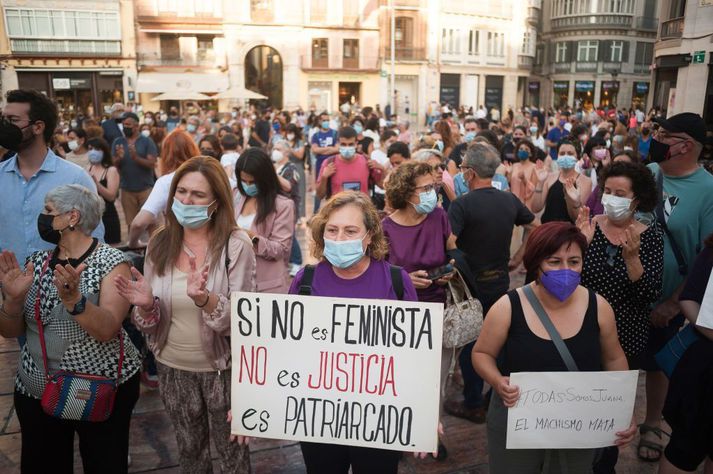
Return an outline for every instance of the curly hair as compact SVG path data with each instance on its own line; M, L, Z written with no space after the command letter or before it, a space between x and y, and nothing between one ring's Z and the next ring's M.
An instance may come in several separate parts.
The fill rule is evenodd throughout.
M371 240L366 253L376 260L383 260L388 253L388 243L385 237L377 210L366 194L354 191L345 191L334 195L324 206L319 209L319 213L313 218L311 225L312 242L311 251L312 256L318 260L322 260L324 249L324 231L330 216L333 212L348 205L355 206L360 209L363 215L363 222L366 228L367 232L371 234Z
M602 193L607 179L613 177L624 177L629 179L634 197L638 201L637 210L643 212L650 212L655 209L658 201L658 194L654 177L647 167L639 163L630 163L619 161L613 163L609 166L603 168L599 177L599 186Z
M430 176L432 171L431 167L424 162L410 162L403 164L391 172L385 189L386 193L386 200L390 203L392 208L396 210L405 208L408 204L408 198L413 194L416 189L416 179L422 176Z

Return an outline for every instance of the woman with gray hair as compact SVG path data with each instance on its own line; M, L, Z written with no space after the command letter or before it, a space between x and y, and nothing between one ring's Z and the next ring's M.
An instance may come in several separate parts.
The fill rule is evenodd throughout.
M452 176L446 170L446 165L444 161L443 155L439 150L423 148L413 152L412 159L417 162L423 162L427 164L431 167L433 177L435 181L437 192L440 198L441 204L446 212L451 202L456 199L455 184Z
M4 301L0 309L0 334L7 338L25 336L26 342L21 351L15 383L14 402L22 432L21 472L73 472L75 431L78 435L84 472L122 473L128 470L128 445L130 417L139 395L140 356L121 325L129 309L129 303L120 296L111 281L120 275L130 279L130 271L122 252L93 238L91 234L101 220L104 204L97 194L79 185L62 185L46 194L44 212L37 217L38 232L43 240L56 245L55 249L31 253L22 269L11 251L0 253L0 272L2 276ZM108 395L93 390L88 380L118 387ZM62 381L70 396L65 397L52 390ZM113 402L106 403L106 410L99 414L96 408L113 395Z

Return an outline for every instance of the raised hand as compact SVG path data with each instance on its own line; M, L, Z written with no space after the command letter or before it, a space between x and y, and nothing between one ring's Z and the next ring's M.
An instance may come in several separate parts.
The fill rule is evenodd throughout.
M538 160L535 165L536 175L537 179L539 183L544 183L548 177L549 173L545 167L544 162L540 160Z
M583 206L579 208L579 213L576 221L576 225L582 233L587 238L587 242L591 243L594 233L595 226L593 224L590 218L590 210L587 206Z
M332 163L327 164L326 167L322 173L323 178L328 178L335 174L336 172L336 167L333 161Z
M622 250L622 256L625 261L631 260L639 257L640 243L640 233L636 230L635 226L632 224L625 229L625 237L621 240Z
M79 285L82 271L87 268L85 264L80 264L76 269L68 264L63 266L59 264L55 266L53 282L57 290L60 300L64 303L66 307L72 307L81 297L79 289Z
M151 310L153 306L154 297L150 286L141 273L135 268L131 266L131 273L134 280L129 280L121 275L117 276L115 280L115 286L119 294L131 304L138 307L147 312Z
M576 179L571 177L566 179L564 187L565 187L565 196L575 204L580 204L580 192L576 185Z
M33 282L34 276L34 266L31 262L26 265L25 270L21 269L13 252L5 250L0 255L0 278L2 282L3 291L7 298L17 301L24 299Z
M196 305L204 305L209 294L206 288L208 277L208 265L204 265L201 269L197 268L195 257L189 257L189 264L190 270L187 279L187 295L193 300Z

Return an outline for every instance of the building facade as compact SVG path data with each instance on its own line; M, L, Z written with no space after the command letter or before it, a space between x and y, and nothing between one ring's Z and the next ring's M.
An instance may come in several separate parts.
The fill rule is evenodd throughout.
M135 70L133 19L133 0L79 0L50 2L39 0L1 0L3 29L7 36L0 39L0 92L18 88L33 88L43 92L56 101L62 114L67 116L80 113L90 116L101 116L113 102L129 100L125 92L132 88L129 79Z
M535 74L528 87L533 90L538 87L541 105L559 107L568 105L578 108L609 107L628 108L632 106L645 108L651 94L651 68L657 25L658 0L552 0L543 3L542 36L537 46L534 70Z
M654 85L652 98L650 105L660 107L667 116L682 112L694 112L702 115L708 126L713 126L713 0L661 0L659 35L654 46L654 60L653 69Z

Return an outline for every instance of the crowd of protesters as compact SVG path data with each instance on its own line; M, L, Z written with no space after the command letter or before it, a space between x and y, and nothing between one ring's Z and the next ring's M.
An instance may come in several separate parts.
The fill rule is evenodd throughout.
M713 395L713 332L700 326L670 380L653 357L685 325L695 327L711 270L713 229L712 131L692 112L665 117L657 111L602 109L452 109L446 104L431 104L424 124L412 123L381 108L345 106L335 113L250 106L222 113L192 104L157 111L116 103L104 117L58 117L55 103L36 91L18 90L7 93L0 126L0 279L3 301L0 311L0 335L17 338L22 347L15 386L15 406L22 429L22 472L72 471L74 434L78 433L85 472L127 472L129 425L141 382L159 389L177 439L182 472L211 472L211 439L224 472L250 472L248 440L229 441L230 369L230 290L298 294L307 275L314 296L402 299L446 304L450 272L431 279L428 272L449 263L455 265L487 314L480 338L461 348L458 363L463 392L440 402L445 413L487 425L491 472L561 472L614 472L619 449L638 437L637 454L642 462L658 462L663 473L692 471L705 461L707 472L713 472L713 413L707 403ZM581 371L640 369L646 373L646 416L617 434L616 446L595 450L509 450L505 448L506 409L516 403L520 391L509 383L510 372L569 370L525 297L530 291L549 315ZM81 372L113 379L117 384L116 402L106 422L90 422L47 412L43 401L49 371ZM398 472L399 455L391 451L302 442L307 472ZM124 248L146 248L143 264L130 268ZM316 266L307 266L297 236L305 231ZM440 461L448 456L448 425L433 456ZM526 279L523 288L511 289L512 274ZM441 388L448 372L442 367ZM672 432L663 431L664 417Z

